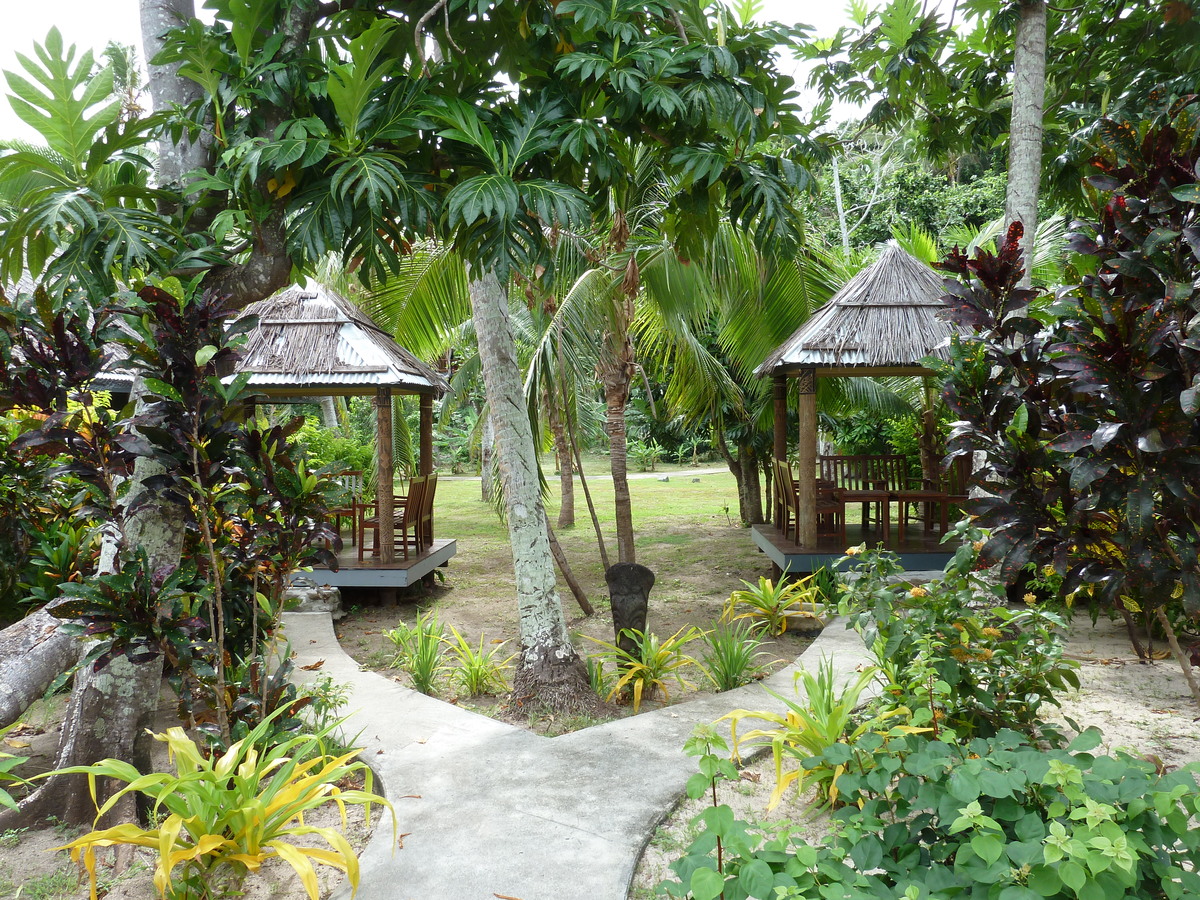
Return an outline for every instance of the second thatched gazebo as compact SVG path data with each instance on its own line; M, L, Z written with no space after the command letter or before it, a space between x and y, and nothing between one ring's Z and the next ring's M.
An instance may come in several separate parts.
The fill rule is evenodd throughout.
M454 541L437 541L431 556L402 564L395 560L392 528L394 507L393 395L414 394L420 397L420 443L418 473L425 476L433 471L433 401L450 390L447 380L404 348L347 299L327 287L311 281L304 286L294 285L246 308L242 315L257 317L257 324L249 333L235 371L250 374L249 385L254 393L274 402L301 402L331 396L375 396L377 433L377 472L376 485L380 555L365 567L346 559L339 573L315 572L310 577L329 584L387 587L405 586L454 555Z
M922 362L929 357L948 358L950 336L967 333L939 315L944 288L942 276L890 240L877 260L855 276L803 324L755 370L758 377L772 376L775 415L774 456L786 464L788 454L787 417L787 379L796 378L799 390L798 478L796 484L799 510L798 547L782 549L784 542L760 525L755 528L755 540L783 571L811 571L828 563L831 552L818 552L816 501L817 433L816 383L818 377L845 376L925 376L933 374Z

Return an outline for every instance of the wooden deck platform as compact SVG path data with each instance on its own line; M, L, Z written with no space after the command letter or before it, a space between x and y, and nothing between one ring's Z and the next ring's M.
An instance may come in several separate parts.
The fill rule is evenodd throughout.
M754 542L783 572L799 574L808 573L824 567L832 568L843 555L846 548L866 543L871 547L881 542L880 532L874 529L865 529L857 523L847 523L847 540L843 543L839 537L822 535L814 547L801 547L771 524L753 525L751 531ZM958 546L952 544L941 544L941 531L926 532L920 527L908 528L904 540L900 540L893 526L886 546L900 555L901 562L906 571L940 570L952 557Z
M436 568L447 565L449 561L457 552L456 541L452 539L435 539L428 550L419 554L410 553L409 559L398 558L392 564L384 565L369 554L360 563L357 548L346 545L339 555L339 568L337 572L322 568L316 568L310 573L304 573L304 577L322 585L341 587L395 588L413 585Z

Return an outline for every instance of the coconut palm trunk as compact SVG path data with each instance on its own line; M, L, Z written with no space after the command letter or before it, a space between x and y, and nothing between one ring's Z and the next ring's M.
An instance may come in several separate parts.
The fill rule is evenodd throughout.
M560 483L560 508L556 527L560 529L571 528L575 523L574 468L570 444L567 435L564 421L565 415L556 399L561 398L562 391L555 390L552 397L550 390L543 393L543 402L559 465Z
M524 700L535 698L556 711L584 709L591 695L586 668L571 642L555 580L554 561L548 537L546 516L540 493L536 454L509 317L506 291L494 272L467 272L483 378L495 432L496 456L502 482L517 587L521 649L513 687L514 695Z
M625 416L634 372L636 368L634 349L629 333L634 313L633 299L627 292L620 292L613 297L613 312L605 338L599 373L604 393L606 408L606 428L610 449L610 465L613 481L614 503L619 562L636 563L632 517L632 506L628 482L627 435Z

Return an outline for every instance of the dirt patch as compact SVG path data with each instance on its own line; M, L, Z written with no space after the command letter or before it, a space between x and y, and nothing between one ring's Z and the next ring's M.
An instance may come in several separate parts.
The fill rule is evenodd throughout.
M516 652L520 644L516 600L499 592L461 589L451 574L447 584L407 592L395 606L382 606L365 596L351 599L348 615L335 626L341 646L363 666L409 686L409 676L393 666L398 648L386 635L401 624L412 626L420 614L435 614L448 634L452 625L472 647L501 648L501 658ZM651 592L647 628L662 640L693 626L705 632L716 627L730 592L742 586L733 576L715 577L711 565L700 564L692 571L667 568ZM504 697L467 697L456 684L452 669L438 681L437 697L549 736L632 714L631 706L608 704L599 717L552 717L537 709L510 707ZM612 643L616 639L607 596L592 594L589 599L596 609L594 616L582 616L577 607L568 613L568 625L578 650L586 656L597 656L604 651L597 641ZM781 635L763 637L760 660L762 677L792 663L809 645L820 627L816 621L796 623ZM668 696L651 698L640 707L644 711L714 693L702 673L691 666L682 673L691 686L679 686L673 679L667 682ZM707 649L702 639L688 644L685 652L699 659ZM447 664L453 666L454 654L447 654ZM564 605L572 603L569 594L563 597Z

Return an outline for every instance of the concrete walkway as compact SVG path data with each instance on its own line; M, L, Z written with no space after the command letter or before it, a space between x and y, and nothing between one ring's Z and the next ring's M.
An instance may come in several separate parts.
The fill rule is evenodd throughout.
M379 774L383 792L396 807L403 847L395 850L391 826L385 819L361 856L362 878L357 896L363 900L576 900L625 900L640 854L661 820L673 809L697 763L681 751L695 725L711 723L734 708L779 709L783 707L758 684L552 738L543 737L417 693L377 674L364 671L338 645L328 613L288 613L283 622L299 668L324 659L320 672L352 687L350 734L361 728L362 758ZM866 659L860 638L835 620L803 656L814 668L822 653L835 659L839 684ZM785 696L792 695L792 666L767 679L765 684ZM350 890L343 885L332 900L347 900Z

